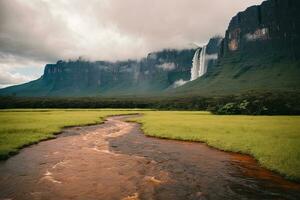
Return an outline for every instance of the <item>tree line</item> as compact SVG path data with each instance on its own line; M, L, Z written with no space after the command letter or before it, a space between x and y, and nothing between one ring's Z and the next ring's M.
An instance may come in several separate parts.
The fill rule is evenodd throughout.
M232 114L255 115L300 115L300 93L296 92L284 92L280 93L268 92L261 93L255 92L248 92L246 93L233 95L209 97L193 96L170 97L150 98L143 97L129 98L114 98L92 97L26 97L4 96L0 97L0 109L21 108L135 108L146 109L169 110L205 110L210 111L215 114Z

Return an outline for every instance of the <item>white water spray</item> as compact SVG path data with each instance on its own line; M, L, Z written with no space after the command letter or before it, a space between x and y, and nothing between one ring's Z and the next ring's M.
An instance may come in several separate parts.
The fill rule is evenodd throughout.
M193 59L193 65L191 71L191 78L190 80L192 81L203 75L207 72L206 52L206 45L201 48L203 49L198 48L195 53Z
M199 59L200 48L198 48L195 53L192 61L191 75L191 79L190 80L192 81L196 79L198 77L199 63L198 61Z

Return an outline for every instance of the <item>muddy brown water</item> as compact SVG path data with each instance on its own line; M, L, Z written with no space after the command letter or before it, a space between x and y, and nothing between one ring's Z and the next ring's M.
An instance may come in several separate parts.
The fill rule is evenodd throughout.
M82 127L66 128L58 138L42 142L24 149L17 155L0 163L0 200L53 199L91 200L120 199L126 200L147 199L175 200L180 199L184 200L189 199L300 199L300 184L290 182L275 174L260 167L251 157L219 151L200 143L184 142L158 139L144 136L138 124L123 122L128 116L109 117L104 124Z

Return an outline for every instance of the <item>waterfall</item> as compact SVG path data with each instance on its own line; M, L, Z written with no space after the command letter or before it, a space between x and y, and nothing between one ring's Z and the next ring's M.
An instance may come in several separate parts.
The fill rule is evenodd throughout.
M200 64L199 61L200 48L198 48L195 53L192 61L191 75L191 79L190 80L192 81L196 79L197 77L198 79L199 64Z
M192 81L205 74L207 70L206 55L206 45L201 48L203 49L199 48L197 49L194 55L193 60L191 72L191 78L190 80Z
M198 77L200 77L205 74L207 70L206 55L206 45L202 47L200 58L200 65L198 75Z

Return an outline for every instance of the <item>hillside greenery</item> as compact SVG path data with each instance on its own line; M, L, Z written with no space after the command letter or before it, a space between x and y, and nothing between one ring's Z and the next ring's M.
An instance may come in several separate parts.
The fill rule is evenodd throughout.
M212 97L190 96L162 97L122 97L116 98L86 97L76 98L72 97L68 98L42 97L37 97L33 98L27 97L13 97L15 96L0 97L0 108L4 109L11 108L142 108L164 110L205 110L213 112L215 114L233 114L256 115L295 115L300 114L300 93L294 92L279 92L281 93L268 92L260 93L252 91L242 94L218 96Z
M247 116L241 115L237 116L221 115L214 115L209 112L199 111L160 111L129 109L118 110L106 109L9 109L0 111L0 158L4 159L18 152L21 148L39 141L55 137L55 134L59 133L63 127L99 123L103 122L103 118L109 115L141 113L143 115L139 118L131 119L142 124L142 129L146 135L163 138L203 142L209 145L223 150L243 153L251 155L258 160L261 165L270 169L276 171L289 178L295 180L299 180L300 176L300 161L299 157L300 153L300 116Z
M142 124L142 129L146 135L162 138L181 140L204 142L210 146L223 150L237 152L252 155L263 166L279 173L290 179L296 180L300 180L300 130L300 116L245 116L213 115L208 112L182 111L162 111L158 112L152 111L147 111L141 119L140 117L134 120Z
M170 90L168 95L186 95L184 96L193 95L209 96L224 95L231 95L245 93L249 91L255 91L261 93L268 91L271 92L300 92L300 81L299 77L300 73L300 61L282 59L280 56L257 56L254 58L248 58L247 55L235 54L227 58L222 58L215 66L211 67L205 75L176 89Z
M71 126L75 126L99 123L103 122L104 117L111 115L128 114L139 112L135 110L70 110L72 109L66 110L36 110L28 109L26 110L4 110L0 111L0 160L8 157L18 152L22 147L47 139L54 138L56 134L60 132L63 127Z

